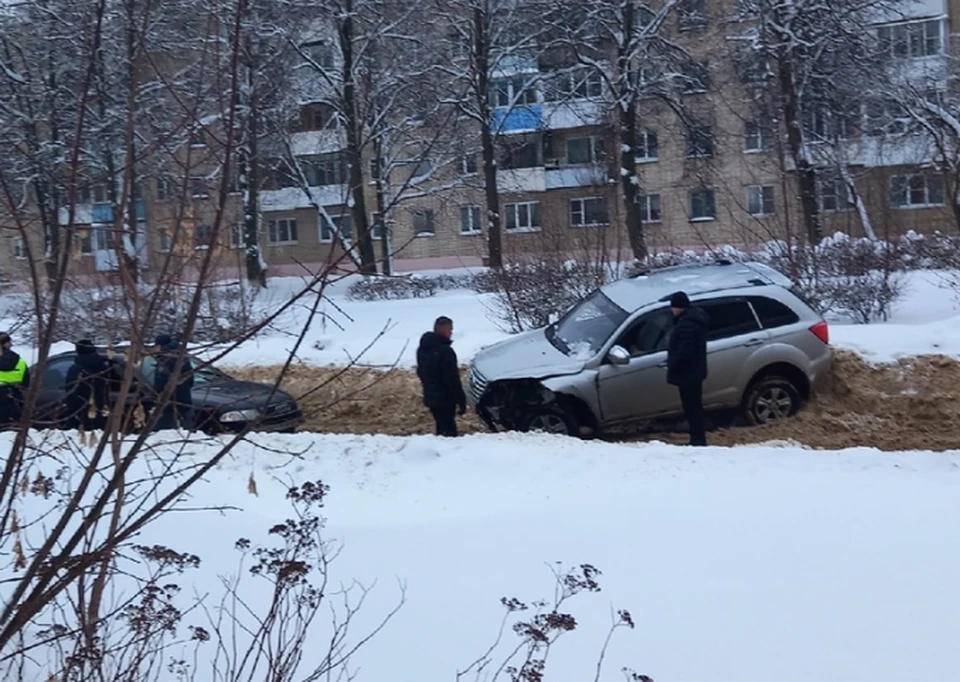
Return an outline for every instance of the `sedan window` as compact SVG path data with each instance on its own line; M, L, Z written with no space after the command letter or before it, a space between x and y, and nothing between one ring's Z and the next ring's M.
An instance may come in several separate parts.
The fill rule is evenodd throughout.
M60 358L49 361L45 369L41 382L42 388L49 390L64 390L65 388L67 374L75 358L71 357Z

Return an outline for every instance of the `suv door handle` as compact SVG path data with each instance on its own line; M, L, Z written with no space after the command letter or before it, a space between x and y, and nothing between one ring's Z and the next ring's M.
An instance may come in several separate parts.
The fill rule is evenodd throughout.
M762 345L765 340L756 338L749 340L742 345L745 347L752 347Z

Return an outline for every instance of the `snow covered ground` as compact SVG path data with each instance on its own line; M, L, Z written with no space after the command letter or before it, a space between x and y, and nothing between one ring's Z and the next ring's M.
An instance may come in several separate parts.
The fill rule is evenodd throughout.
M393 301L359 302L346 300L345 283L332 289L330 296L334 303L322 307L330 322L316 322L299 354L302 360L317 364L342 364L362 355L364 364L413 366L419 337L439 315L448 315L455 320L455 346L461 361L467 361L482 348L508 336L497 327L493 296L464 291L442 292L431 298ZM860 325L832 319L831 341L834 346L854 350L875 362L891 361L902 356L922 354L943 354L960 357L960 307L955 292L945 289L943 277L935 272L914 272L906 275L906 296L896 305L889 322ZM265 334L231 353L223 364L239 365L281 363L294 342L289 337ZM294 289L297 280L271 280L273 301L282 298L282 288ZM291 327L304 315L291 315Z
M869 450L838 452L807 451L786 444L696 451L659 444L614 445L535 435L487 435L444 441L430 437L302 435L255 437L192 491L204 504L237 507L242 511L177 513L163 518L136 539L141 544L161 543L201 556L201 569L185 574L199 594L218 594L218 576L236 572L235 539L266 540L266 529L291 515L284 497L288 483L321 479L332 488L326 503L327 536L344 543L333 569L333 582L377 582L358 623L369 628L398 602L400 580L406 584L406 602L397 617L353 659L357 682L449 682L493 642L502 614L499 598L550 599L554 590L549 565L590 563L602 570L601 593L581 595L568 606L581 625L561 639L550 660L547 679L591 680L613 609L629 609L638 628L616 634L607 657L603 680L621 679L620 668L626 665L661 682L808 682L815 680L862 682L890 679L954 682L960 669L960 579L960 452L887 454ZM248 580L243 596L251 604L265 603L267 585ZM292 464L276 450L306 451ZM509 632L497 656L505 656L515 638ZM257 480L258 497L247 492L250 474ZM307 663L323 649L319 644L308 649ZM205 446L192 447L193 457L204 458Z
M304 362L320 365L344 365L359 357L362 364L378 366L413 366L419 338L440 314L450 316L455 320L455 347L462 362L469 361L476 352L509 336L497 326L494 297L465 290L443 291L430 298L387 301L350 301L345 293L352 279L348 278L331 285L328 291L329 301L322 303L297 356ZM960 304L956 292L946 289L944 277L938 273L921 271L906 274L906 295L895 307L889 322L859 325L842 320L831 320L831 342L835 347L855 350L871 361L886 362L904 356L922 354L942 354L960 357ZM285 332L267 331L238 348L220 362L225 366L271 365L285 362L313 302L306 298L273 325ZM292 278L273 278L257 303L262 309L274 310L302 289L302 279ZM17 350L27 358L35 358L35 350L19 345ZM70 349L70 344L57 344L53 352Z

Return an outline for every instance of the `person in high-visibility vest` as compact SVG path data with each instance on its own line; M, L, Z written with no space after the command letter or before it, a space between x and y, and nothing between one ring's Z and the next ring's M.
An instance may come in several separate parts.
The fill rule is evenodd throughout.
M0 381L0 429L7 429L15 427L19 422L22 415L24 396L24 389L28 388L30 379L29 369L25 360L12 350L12 341L10 335L6 333L0 333Z

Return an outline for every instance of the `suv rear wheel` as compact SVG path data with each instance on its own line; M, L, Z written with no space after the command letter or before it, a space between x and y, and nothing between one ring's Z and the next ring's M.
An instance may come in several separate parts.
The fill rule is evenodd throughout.
M518 421L519 430L523 432L539 432L575 436L579 435L579 427L573 415L559 407L530 407Z
M800 391L787 379L776 375L769 375L756 380L750 387L745 396L743 406L744 413L747 423L751 425L759 425L773 422L793 416L797 413L801 405Z

